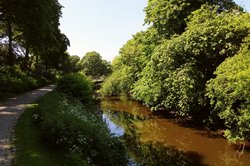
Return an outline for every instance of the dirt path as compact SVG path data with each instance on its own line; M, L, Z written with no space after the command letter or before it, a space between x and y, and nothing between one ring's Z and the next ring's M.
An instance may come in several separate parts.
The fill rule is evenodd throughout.
M43 95L52 90L53 90L54 87L55 86L52 85L42 88L17 96L13 98L8 99L4 101L0 101L0 166L10 166L12 161L14 152L15 152L15 148L11 146L11 141L13 130L16 124L17 120L26 107L33 102L39 97Z

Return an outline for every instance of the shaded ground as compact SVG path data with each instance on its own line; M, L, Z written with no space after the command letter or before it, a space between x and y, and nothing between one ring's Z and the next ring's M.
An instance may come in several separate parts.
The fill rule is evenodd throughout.
M50 86L45 87L14 97L8 99L3 101L0 101L0 165L3 166L7 166L11 165L11 162L14 155L15 149L11 144L13 130L17 120L22 113L28 105L35 101L37 98L47 93L48 92L53 90L54 86L50 84Z

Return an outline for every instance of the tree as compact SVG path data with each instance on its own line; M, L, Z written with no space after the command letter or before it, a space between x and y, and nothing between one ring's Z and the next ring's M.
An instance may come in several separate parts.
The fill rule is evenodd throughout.
M80 71L79 65L78 64L80 60L80 59L81 58L76 55L71 56L67 53L66 52L67 56L66 58L65 58L63 63L61 67L64 72L67 73L74 73Z
M69 69L73 72L78 72L79 70L78 65L77 67L77 63L80 61L80 57L76 55L71 56L69 57L70 63L70 68L72 69Z
M227 59L216 69L215 73L216 77L208 82L207 87L207 95L211 100L211 104L214 105L214 112L219 115L220 118L224 120L226 125L228 128L225 133L225 135L230 141L235 142L244 142L250 140L250 78L250 57L249 40L248 43L244 45L239 53L233 57Z
M102 59L99 53L98 53L94 51L93 52L89 52L83 57L79 63L80 68L86 75L91 76L98 76L109 75L111 72L111 64L105 60Z
M61 15L61 10L62 6L58 2L57 0L35 0L37 1L21 0L17 1L11 0L12 1L3 0L0 2L1 8L0 7L1 19L0 21L2 30L1 38L8 41L9 55L7 60L9 65L13 65L18 55L15 51L19 48L25 48L25 55L20 55L25 57L23 66L27 69L29 58L31 53L35 54L37 61L39 60L49 66L58 67L58 64L62 62L58 60L63 59L64 53L68 46L69 42L66 36L60 32L59 28L59 19ZM60 58L58 57L63 56Z
M150 61L140 75L143 77L135 83L132 93L132 97L156 108L163 107L171 110L175 110L175 113L184 116L191 115L199 117L202 121L201 115L204 114L205 118L209 113L209 105L205 95L206 82L213 77L213 73L220 64L222 62L228 57L235 55L240 48L243 39L248 35L249 27L248 23L244 22L250 18L248 14L227 11L218 13L218 7L212 7L208 5L204 5L202 8L196 11L189 17L189 21L185 32L178 36L174 37L170 40L165 40L160 46L155 49Z
M192 12L198 9L204 4L209 3L207 4L219 6L220 11L231 9L235 9L242 10L242 8L241 8L235 4L232 0L213 0L209 1L205 0L148 0L148 4L146 8L145 9L146 16L145 21L145 23L152 24L153 27L157 29L159 35L165 38L170 38L172 35L177 34L181 34L185 31L186 25L187 27L185 20L191 13Z
M188 18L186 31L179 35L174 36L170 39L163 39L157 42L157 37L153 37L147 34L152 34L152 28L145 32L138 33L121 48L120 55L113 75L104 84L104 93L107 89L118 90L112 94L120 93L131 94L134 99L139 100L157 110L160 106L177 114L183 116L190 116L197 117L201 121L208 116L210 107L209 102L205 95L206 82L210 79L214 77L213 73L220 64L228 57L234 56L240 48L243 39L248 35L249 29L249 24L244 20L250 20L248 14L243 13L236 11L226 11L217 12L221 9L217 6L203 5L200 9L193 12Z
M119 81L120 83L119 87L125 90L126 88L126 92L119 91L125 93L132 93L132 96L137 99L147 103L151 106L163 101L162 96L163 87L165 86L158 82L167 77L164 69L160 67L161 65L167 68L176 67L174 65L194 67L196 71L200 69L193 61L188 65L185 64L185 59L191 59L182 44L190 45L189 51L191 51L192 41L191 37L199 39L199 35L205 36L209 34L199 34L192 30L190 39L188 36L190 31L186 32L185 31L188 27L186 21L189 14L193 11L200 8L202 4L207 3L204 1L191 1L185 0L171 1L163 0L157 1L153 0L149 0L147 8L145 10L146 16L145 22L153 25L144 32L140 32L134 35L132 39L127 42L120 50L119 59L119 65L114 66L115 72L124 74L128 77ZM206 7L208 11L213 11L214 16L223 12L223 10L235 8L238 6L230 0L223 0L221 1L214 1L210 3L218 5L215 10L213 6ZM176 53L176 57L171 60L176 62L176 64L169 64L168 60L171 59L171 55ZM211 70L204 74L210 73L210 77L215 69L208 66L205 70ZM130 85L122 86L122 80L132 83ZM160 50L159 55L153 57L158 48ZM177 46L172 45L171 42L176 42ZM216 30L220 25L212 27ZM204 16L210 20L210 15ZM195 25L199 27L199 23L195 24ZM239 36L239 41L243 37ZM170 44L161 44L165 42ZM120 74L121 79L124 76ZM150 78L153 78L149 84ZM190 27L191 27L191 23L188 22ZM198 40L196 44L200 44ZM169 59L165 57L169 55ZM159 76L163 78L155 78ZM147 102L143 99L147 98ZM188 19L191 20L191 15ZM205 85L205 80L202 84ZM179 34L181 37L177 38ZM181 35L185 32L185 35ZM207 48L208 51L211 48ZM218 61L219 64L222 61ZM128 79L132 79L129 82ZM115 84L109 84L113 86ZM104 86L108 88L108 85ZM207 63L204 62L202 65ZM115 75L112 79L114 80ZM204 27L206 26L204 22Z
M122 94L125 95L129 94L133 88L135 83L141 76L142 71L149 61L153 52L154 48L161 42L158 37L155 28L149 28L148 30L139 32L133 36L134 37L130 40L120 49L119 56L112 61L112 67L114 71L111 77L104 83L102 91L104 95L109 95L109 96Z

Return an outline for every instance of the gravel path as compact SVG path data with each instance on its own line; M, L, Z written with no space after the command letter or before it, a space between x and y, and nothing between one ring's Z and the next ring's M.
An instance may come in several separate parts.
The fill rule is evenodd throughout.
M43 95L52 90L53 90L54 86L55 85L52 85L42 88L29 92L26 93L13 98L8 99L4 101L0 101L0 166L10 166L12 160L14 156L15 149L11 144L13 130L19 117L28 105L35 101L37 98Z

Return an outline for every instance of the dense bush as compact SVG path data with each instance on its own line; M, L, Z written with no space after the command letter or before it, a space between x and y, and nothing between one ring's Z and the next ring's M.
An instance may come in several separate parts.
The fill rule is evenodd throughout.
M104 94L111 94L115 95L121 93L131 94L132 98L139 100L157 110L160 106L177 114L183 116L190 116L197 117L201 121L208 116L210 107L209 102L205 95L206 83L208 80L214 77L213 73L220 64L228 57L234 56L240 49L243 39L248 35L250 28L249 24L244 21L250 19L250 15L236 10L232 11L229 10L221 11L218 6L203 5L201 8L193 12L186 20L187 27L183 33L179 35L174 35L169 39L162 39L156 43L156 32L152 27L145 32L141 32L135 35L133 39L127 42L121 50L119 61L120 67L116 67L114 73L103 85Z
M206 0L199 0L195 1L189 0L148 0L148 4L145 10L146 15L145 22L152 25L155 29L156 28L159 34L160 35L168 38L175 34L180 34L184 32L187 25L186 24L186 18L194 11L198 9L204 4L214 5L218 6L218 11L221 11L229 9L233 9L242 10L239 6L237 6L233 0L214 0L210 1Z
M58 76L59 77L60 76L60 72L54 69L47 69L47 71L44 69L40 69L41 65L37 65L36 68L32 68L30 71L22 70L22 66L21 68L20 65L8 66L4 65L0 67L0 96L5 96L9 94L15 94L25 92L29 90L30 90L56 82Z
M205 93L206 83L209 79L213 77L213 73L219 65L227 57L233 56L240 48L242 41L248 34L250 27L242 20L250 20L249 15L244 13L232 12L227 11L220 13L217 12L218 8L205 5L202 8L194 12L189 16L189 20L187 23L187 27L185 32L178 36L173 36L171 40L165 40L157 47L155 49L151 57L151 59L141 73L138 81L134 83L132 91L132 97L145 103L156 109L159 107L163 107L169 109L179 115L186 116L190 115L199 117L202 121L201 114L205 119L209 112L207 109L209 106Z
M100 54L94 51L92 52L87 52L83 58L77 63L78 68L82 71L88 76L96 77L97 76L106 76L110 74L111 72L111 65L109 61L103 60Z
M135 82L141 77L141 73L144 68L150 59L152 53L157 44L160 43L157 36L155 28L150 28L144 32L140 32L133 36L133 39L129 40L120 50L120 56L113 60L112 65L113 73L105 82L102 87L101 91L103 95L111 96L112 95L127 95L133 88Z
M249 93L248 70L249 45L245 46L244 51L234 57L240 50L250 31L250 14L244 11L231 0L227 0L205 1L201 0L197 2L185 0L149 0L148 5L145 9L146 15L145 21L151 25L145 32L138 33L121 48L119 57L115 59L114 72L106 81L103 85L102 91L107 95L114 95L126 93L130 95L134 99L138 100L149 106L154 110L162 109L181 116L191 118L200 124L204 122L210 127L225 127L226 124L229 129L225 135L231 140L248 140L250 128L249 123ZM244 54L244 62L239 61L241 54ZM224 60L233 56L232 60ZM209 96L213 100L211 105ZM208 80L216 78L208 83L207 85ZM206 90L208 84L208 96ZM234 60L239 62L234 64Z
M129 93L131 89L131 85L133 84L133 79L132 74L129 69L130 68L124 68L122 69L117 71L112 74L112 76L108 77L103 84L100 92L101 92L102 95L107 96L112 96L125 95L125 96Z
M231 141L250 141L250 50L245 46L237 55L231 58L226 59L217 69L215 73L216 77L208 82L207 89L208 93L207 94L211 99L211 104L215 106L214 111L219 114L220 118L224 119L225 123L228 129L224 135Z
M41 128L48 140L49 140L58 147L62 149L66 152L67 165L75 165L79 166L96 164L94 165L126 165L126 158L124 153L124 149L122 144L117 137L114 137L109 131L106 125L102 120L101 117L95 115L92 111L85 107L79 102L74 99L73 100L59 92L52 92L43 97L38 100L38 106L35 112L34 117L40 124Z
M0 93L18 93L22 92L38 87L39 84L38 84L37 80L25 73L17 66L1 66L0 69Z
M32 77L33 77L38 81L39 85L45 85L50 83L53 82L53 83L57 81L60 76L62 75L59 70L54 69L50 68L46 68L46 66L41 64L33 64L30 71L28 72L31 73Z
M67 74L64 76L59 80L57 88L61 91L82 101L87 101L91 99L92 89L92 83L90 79L86 77L83 73L69 73L71 74Z

